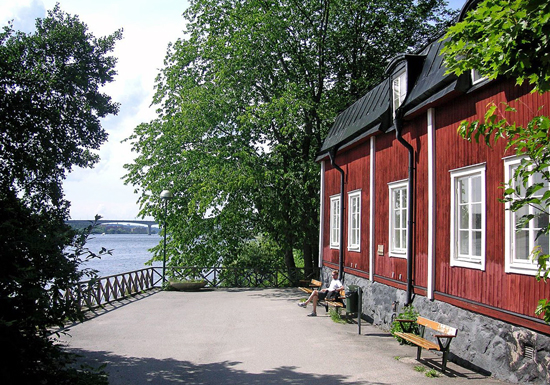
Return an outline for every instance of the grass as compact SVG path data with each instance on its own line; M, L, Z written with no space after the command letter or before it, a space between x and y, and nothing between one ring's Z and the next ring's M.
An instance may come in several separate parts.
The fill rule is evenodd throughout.
M426 377L431 378L436 378L440 376L439 372L434 369L431 369L425 372Z
M341 317L341 316L337 310L332 308L329 310L329 314L333 322L339 323L343 323L343 324L347 323L347 321Z
M422 365L415 365L414 368L414 370L420 373L424 373L426 377L431 378L436 378L440 376L440 374L437 370L433 369L428 369Z

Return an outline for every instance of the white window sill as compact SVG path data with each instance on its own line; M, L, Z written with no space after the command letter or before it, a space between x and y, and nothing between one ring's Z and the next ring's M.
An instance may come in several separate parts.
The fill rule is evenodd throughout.
M389 253L389 257L399 258L406 259L407 257L406 250L405 252L401 252L391 251Z
M505 268L505 273L512 273L525 275L536 276L538 271L538 266L531 264L524 264L526 265L519 264L515 264L513 265L507 265Z
M468 261L451 258L451 267L461 267L475 269L484 271L485 269L484 265L479 261Z

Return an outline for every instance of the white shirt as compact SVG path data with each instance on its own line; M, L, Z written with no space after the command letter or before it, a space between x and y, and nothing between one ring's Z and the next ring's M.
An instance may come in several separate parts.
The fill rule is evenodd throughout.
M329 291L334 291L343 286L340 280L338 279L333 279L330 284L328 290Z

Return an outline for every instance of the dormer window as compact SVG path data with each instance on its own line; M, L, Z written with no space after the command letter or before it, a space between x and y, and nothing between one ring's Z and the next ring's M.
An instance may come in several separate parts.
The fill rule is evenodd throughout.
M474 85L483 81L487 79L487 77L482 76L478 70L474 69L470 71L472 72L471 73L472 85Z
M404 70L397 74L394 78L392 84L393 106L393 114L395 117L395 111L400 107L404 100L406 96L407 89L406 82L407 78L406 77L406 71Z

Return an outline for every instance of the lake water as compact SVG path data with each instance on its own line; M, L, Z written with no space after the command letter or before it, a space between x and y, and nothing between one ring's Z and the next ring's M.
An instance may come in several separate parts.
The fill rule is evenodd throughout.
M112 255L106 255L99 259L94 259L82 265L82 267L94 269L98 271L98 276L102 277L126 272L148 267L144 264L153 256L149 250L163 240L158 234L149 235L145 234L96 234L90 236L87 243L87 247L92 251L96 253L103 247L112 250ZM162 262L153 262L153 266L162 266Z

